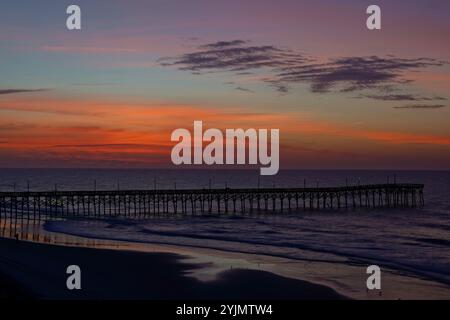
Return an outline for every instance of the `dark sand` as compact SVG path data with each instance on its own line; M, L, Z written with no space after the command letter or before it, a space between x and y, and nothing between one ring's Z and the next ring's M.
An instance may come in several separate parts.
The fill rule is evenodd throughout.
M29 297L51 299L218 299L340 299L344 298L333 290L327 287L303 281L286 278L265 271L235 269L223 272L214 281L203 282L187 275L190 269L208 267L197 264L189 264L183 261L183 256L169 253L146 253L127 251L70 247L33 243L0 238L0 297L19 298ZM66 287L66 267L73 264L79 265L82 271L82 290L69 291Z
M11 300L9 299L16 300L32 299L32 297L25 289L20 287L17 282L15 282L10 278L2 274L0 274L0 300L6 300L4 299Z

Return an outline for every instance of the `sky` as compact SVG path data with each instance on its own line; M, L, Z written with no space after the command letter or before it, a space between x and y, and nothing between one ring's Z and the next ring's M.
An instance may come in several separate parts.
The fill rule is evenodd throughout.
M450 169L450 2L442 0L383 1L339 0L292 1L230 0L224 1L146 0L2 1L0 8L0 167L62 167L119 168L174 167L169 157L175 143L170 141L170 133L177 128L193 129L193 120L202 120L205 128L280 128L280 168L318 169ZM81 7L82 30L70 31L66 28L66 7L75 3ZM366 8L372 4L380 5L382 14L382 29L374 31L366 28Z

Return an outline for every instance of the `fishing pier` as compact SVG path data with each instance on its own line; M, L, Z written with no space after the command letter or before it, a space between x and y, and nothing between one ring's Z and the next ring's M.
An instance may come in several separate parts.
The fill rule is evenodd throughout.
M415 208L424 206L423 184L395 184L381 184L339 187L298 188L204 189L138 190L97 191L4 192L0 192L0 217L36 220L43 218L88 217L98 218L105 217L120 217L143 218L150 215L167 214L183 214L187 215L208 214L231 214L262 213L266 212L277 213L293 211L309 211L354 210L366 208Z

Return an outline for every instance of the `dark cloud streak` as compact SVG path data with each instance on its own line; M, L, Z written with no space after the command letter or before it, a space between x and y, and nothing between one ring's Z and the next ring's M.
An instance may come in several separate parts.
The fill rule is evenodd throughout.
M434 66L440 66L444 63L433 59L424 58L412 59L404 59L392 57L384 58L376 56L369 57L350 57L334 59L326 63L316 63L290 67L284 71L276 75L275 81L279 83L309 83L312 92L320 93L324 93L332 91L349 92L371 89L380 91L384 87L408 83L409 80L402 78L404 72Z
M398 106L392 108L399 109L439 109L444 108L447 106L440 104L437 104L433 105L414 105Z
M235 46L239 46L243 45L247 43L247 41L241 40L233 40L231 41L219 41L214 43L208 44L201 46L201 48L208 49L217 49L222 48Z
M272 87L281 94L287 93L293 85L308 84L312 93L321 93L336 92L345 93L370 90L371 94L360 95L360 97L387 101L418 101L447 100L441 97L416 97L410 94L396 94L395 91L413 82L405 77L406 72L418 72L430 67L439 67L448 63L427 57L416 58L401 58L391 55L384 57L375 56L361 57L342 57L321 61L317 58L312 58L296 52L271 45L258 46L250 45L248 41L239 40L221 41L201 46L195 51L175 57L168 57L160 59L160 65L168 67L174 67L198 75L206 73L227 72L232 72L237 76L254 72L259 69L263 74L261 81Z
M41 92L45 91L49 91L51 89L0 89L0 95L12 94L25 93Z
M209 72L219 72L228 71L248 74L249 71L265 68L272 70L290 66L294 64L300 64L308 61L304 56L292 52L288 50L284 50L271 46L243 46L246 42L238 40L227 42L220 42L209 44L199 47L199 51L184 54L178 57L169 57L160 59L161 66L174 66L181 70L188 71L199 74Z
M254 93L254 91L250 89L239 86L235 88L236 90L248 93Z
M366 95L361 95L355 98L368 98L376 100L387 101L442 101L447 100L446 98L438 96L419 96L411 94L391 94L381 95L370 94Z

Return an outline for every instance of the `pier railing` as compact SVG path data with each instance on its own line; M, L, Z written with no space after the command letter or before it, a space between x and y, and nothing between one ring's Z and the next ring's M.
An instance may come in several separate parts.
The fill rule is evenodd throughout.
M423 184L375 184L367 185L339 187L301 188L203 189L139 190L95 191L61 191L39 192L0 192L0 217L35 219L56 217L111 217L120 216L141 218L153 214L190 214L269 212L327 210L354 210L360 208L412 208L424 206Z

